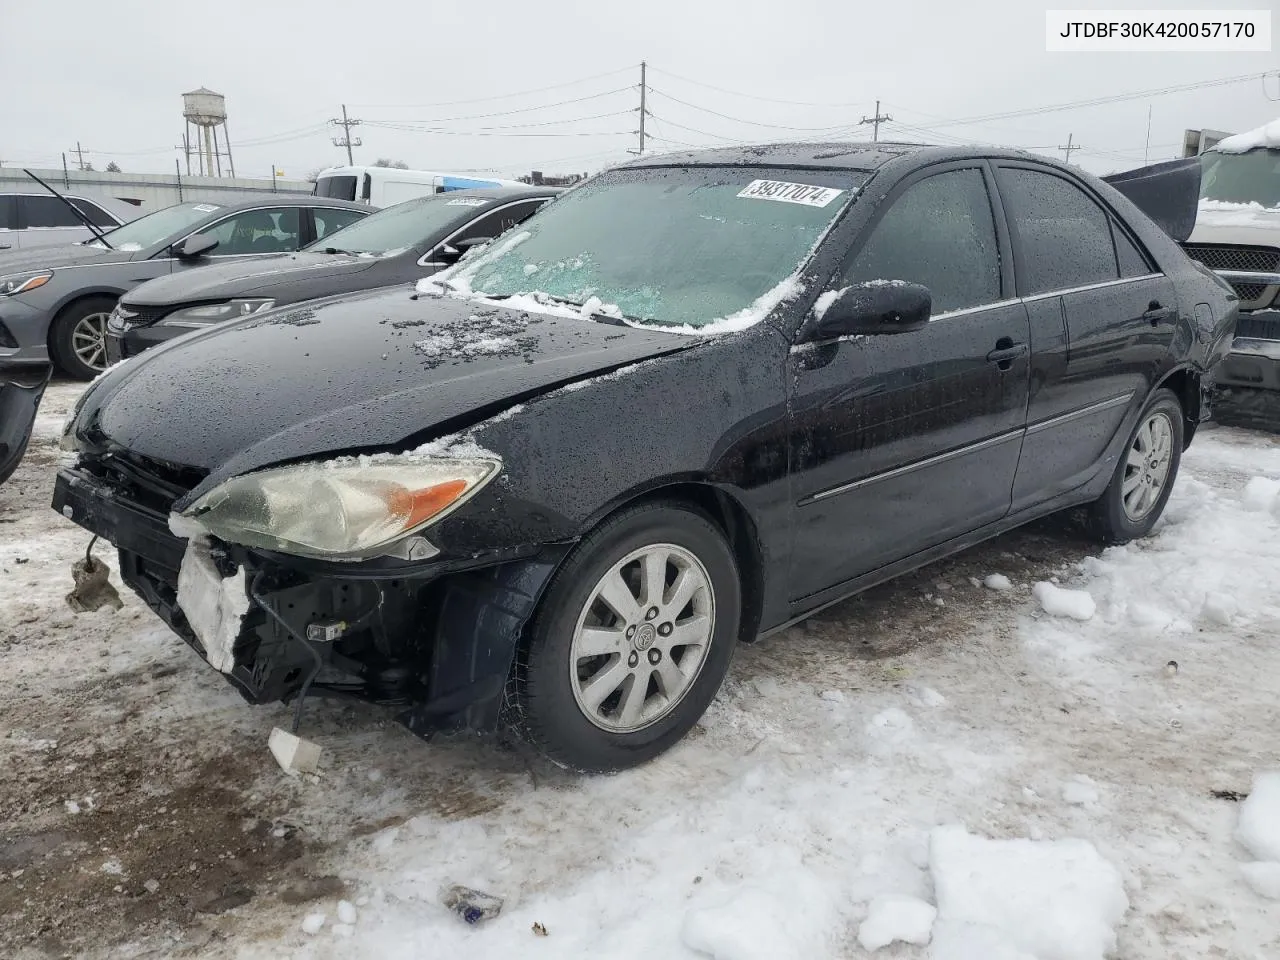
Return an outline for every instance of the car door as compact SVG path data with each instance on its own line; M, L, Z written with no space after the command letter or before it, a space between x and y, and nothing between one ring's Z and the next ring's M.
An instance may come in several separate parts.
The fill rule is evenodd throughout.
M9 194L0 194L0 251L20 248L20 234L17 228L17 196Z
M1018 290L1029 310L1033 364L1027 434L1015 484L1013 509L1017 510L1079 486L1095 473L1105 448L1131 408L1142 403L1150 387L1149 379L1170 346L1175 328L1178 308L1173 284L1106 203L1065 171L1026 163L1000 162L996 181L1010 225Z
M1007 242L986 163L978 160L927 169L897 189L831 284L832 289L873 280L904 280L927 285L933 296L933 319L919 332L796 344L790 354L792 492L795 518L791 597L801 599L1000 519L1008 512L1025 419L1029 372L1027 315L1012 295Z

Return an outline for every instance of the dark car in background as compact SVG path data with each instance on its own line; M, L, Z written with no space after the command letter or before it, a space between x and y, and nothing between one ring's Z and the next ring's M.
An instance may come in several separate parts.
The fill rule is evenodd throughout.
M144 281L234 259L254 258L296 250L373 212L367 205L307 196L261 194L236 196L224 202L184 202L156 211L108 232L101 241L0 252L0 364L53 364L78 379L89 379L106 368L105 340L107 320L120 296Z
M491 239L527 219L558 192L555 188L530 187L463 190L405 201L325 237L294 255L266 258L249 264L235 262L149 281L124 296L108 320L106 348L110 364L193 329L306 300L401 283L411 283L457 261L465 250Z
M582 770L616 770L656 756L690 731L717 692L737 643L785 627L850 594L1054 511L1083 505L1098 538L1116 543L1146 535L1161 516L1185 448L1207 416L1212 374L1230 346L1237 304L1229 289L1117 191L1074 168L1019 151L824 142L726 149L648 157L596 176L558 198L511 235L431 280L248 317L171 342L108 372L83 395L62 441L75 460L58 473L53 508L118 547L123 580L253 703L297 699L313 689L388 705L416 733L509 724L557 762Z

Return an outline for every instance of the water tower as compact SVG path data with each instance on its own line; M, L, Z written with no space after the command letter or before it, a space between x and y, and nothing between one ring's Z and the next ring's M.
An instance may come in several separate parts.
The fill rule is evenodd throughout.
M227 156L231 178L235 176L227 126L227 115L224 96L202 87L183 94L185 127L183 145L187 160L187 174L191 176L191 156L194 152L198 159L198 173L203 176L221 176L221 156ZM218 139L219 127L222 132L222 145Z

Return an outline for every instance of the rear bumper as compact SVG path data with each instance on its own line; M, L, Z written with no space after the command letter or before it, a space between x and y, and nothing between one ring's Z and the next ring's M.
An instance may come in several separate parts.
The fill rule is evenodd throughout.
M1233 343L1231 351L1215 372L1214 379L1217 385L1223 387L1249 387L1268 390L1280 391L1280 339L1259 339L1237 336ZM1268 311L1277 313L1277 325L1280 326L1280 312Z
M235 662L223 673L251 704L291 699L299 692L319 657L324 666L310 689L316 693L349 697L399 708L398 720L423 737L442 729L492 729L498 722L515 654L525 623L564 552L550 547L543 557L464 571L429 566L372 576L308 570L275 555L267 556L214 541L212 553L223 577L243 567L250 604L231 647ZM80 466L58 472L52 508L118 548L122 578L166 624L206 660L210 659L178 601L178 579L188 542L170 533L167 515L131 500L107 480ZM336 640L316 642L308 627L342 623L345 629Z

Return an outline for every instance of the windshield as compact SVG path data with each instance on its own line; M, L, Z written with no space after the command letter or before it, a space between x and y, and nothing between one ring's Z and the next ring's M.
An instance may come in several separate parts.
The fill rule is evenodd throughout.
M137 251L147 248L180 232L186 228L202 220L220 208L215 204L189 202L171 206L141 217L105 234L107 241L113 248L124 251ZM94 241L88 245L102 247L101 243Z
M440 232L467 222L489 203L488 199L442 194L406 201L373 214L315 242L308 249L316 251L332 248L342 252L375 256L391 256L423 243Z
M1242 203L1255 202L1265 207L1280 207L1280 150L1256 149L1245 153L1233 154L1210 152L1202 155L1201 199Z
M737 167L630 168L608 172L557 199L524 224L517 235L441 276L452 288L498 298L533 293L580 305L598 297L603 313L618 313L634 321L695 328L738 329L755 321L793 290L792 276L868 174L836 170L785 170Z

